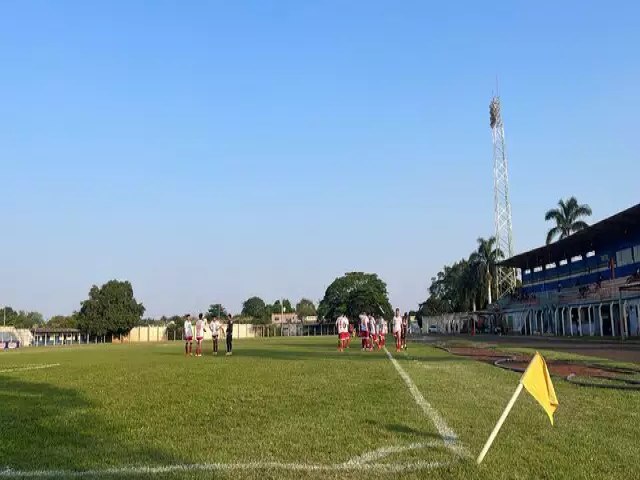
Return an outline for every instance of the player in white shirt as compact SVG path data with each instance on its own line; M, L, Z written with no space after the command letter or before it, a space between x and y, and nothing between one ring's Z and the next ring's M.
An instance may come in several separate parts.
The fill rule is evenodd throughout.
M369 320L367 315L368 314L364 313L359 315L360 322L359 327L360 335L362 339L362 350L367 350L369 342L369 325L368 327Z
M382 317L381 316L378 320L378 332L379 346L384 347L386 343L386 336L388 333L388 326L386 320Z
M336 325L339 339L338 346L339 351L343 352L347 345L347 341L349 336L348 327L349 329L349 324L348 320L345 315L340 315L336 321Z
M200 313L195 325L196 343L197 341L196 348L196 357L202 357L202 343L204 336L206 321L202 313Z
M224 329L221 324L217 317L214 317L209 326L212 334L213 346L213 355L218 355L218 343L220 332L221 330L224 335Z
M396 340L396 352L399 352L401 349L401 336L402 326L403 320L400 314L400 309L397 307L395 315L392 321L392 331L393 335Z
M378 336L377 327L375 319L373 315L369 315L368 320L369 318L369 330L370 334L369 351L372 351L374 344L379 350L380 348L378 341Z
M187 313L184 317L183 334L185 342L185 355L192 355L193 327L191 321L191 315Z

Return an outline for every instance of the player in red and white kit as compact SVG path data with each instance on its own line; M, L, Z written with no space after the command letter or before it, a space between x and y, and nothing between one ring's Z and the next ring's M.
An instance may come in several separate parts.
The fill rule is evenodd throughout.
M359 316L360 321L359 328L360 335L362 339L362 350L364 351L368 348L369 340L369 324L368 326L369 321L368 317L365 312Z
M338 346L338 350L342 352L346 348L349 335L348 329L349 325L348 319L343 315L342 315L337 318L336 323L337 330L339 339Z
M396 342L396 352L401 352L402 341L401 336L403 319L400 313L400 309L397 307L395 315L392 321L392 333L395 338Z
M383 348L386 344L386 336L388 333L388 326L386 320L384 320L381 316L378 320L378 333L379 345Z
M204 336L206 322L202 313L201 312L195 326L196 340L196 357L202 357L202 343Z
M192 355L193 328L191 323L190 314L186 314L184 317L183 332L185 343L185 355Z
M369 351L373 351L374 344L379 350L380 348L378 341L378 334L377 327L374 316L369 314L368 320L370 336L369 347Z

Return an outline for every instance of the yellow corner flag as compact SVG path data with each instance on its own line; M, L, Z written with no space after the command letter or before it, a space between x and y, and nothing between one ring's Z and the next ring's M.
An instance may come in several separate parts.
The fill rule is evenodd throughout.
M520 380L515 391L481 451L476 461L478 465L482 462L484 458L496 437L496 436L510 412L518 397L524 387L534 397L547 413L553 426L553 415L558 406L558 401L555 392L548 370L547 366L542 356L537 351Z
M558 406L558 402L545 360L537 351L522 377L521 382L524 387L537 401L541 405L548 415L553 426L553 415Z

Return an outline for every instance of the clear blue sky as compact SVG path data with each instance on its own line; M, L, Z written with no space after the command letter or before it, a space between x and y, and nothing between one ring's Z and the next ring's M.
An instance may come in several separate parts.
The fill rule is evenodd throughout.
M594 208L594 221L640 201L640 92L640 8L637 2L402 2L394 1L244 2L32 2L20 0L0 3L0 142L2 209L0 303L51 315L76 310L91 286L113 278L128 279L151 316L201 310L216 300L236 311L248 296L320 299L329 281L347 271L377 272L388 284L392 303L407 311L426 298L430 278L444 265L466 255L474 248L477 237L493 234L492 153L487 107L499 75L510 162L514 231L517 252L536 246L545 240L544 211L571 193Z

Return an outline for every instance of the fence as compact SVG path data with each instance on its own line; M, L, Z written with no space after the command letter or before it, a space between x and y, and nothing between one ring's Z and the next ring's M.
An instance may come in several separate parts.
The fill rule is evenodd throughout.
M12 327L0 327L0 339L4 342L18 342L21 347L31 346L35 347L52 346L63 346L112 343L116 344L153 343L169 341L183 341L182 332L170 331L165 326L140 326L132 329L128 334L96 336L76 332L52 332L32 334L28 329L16 329ZM234 324L233 335L234 339L264 338L271 337L332 336L338 335L334 324L284 324L259 325L245 324ZM208 328L203 339L211 341L211 334Z

